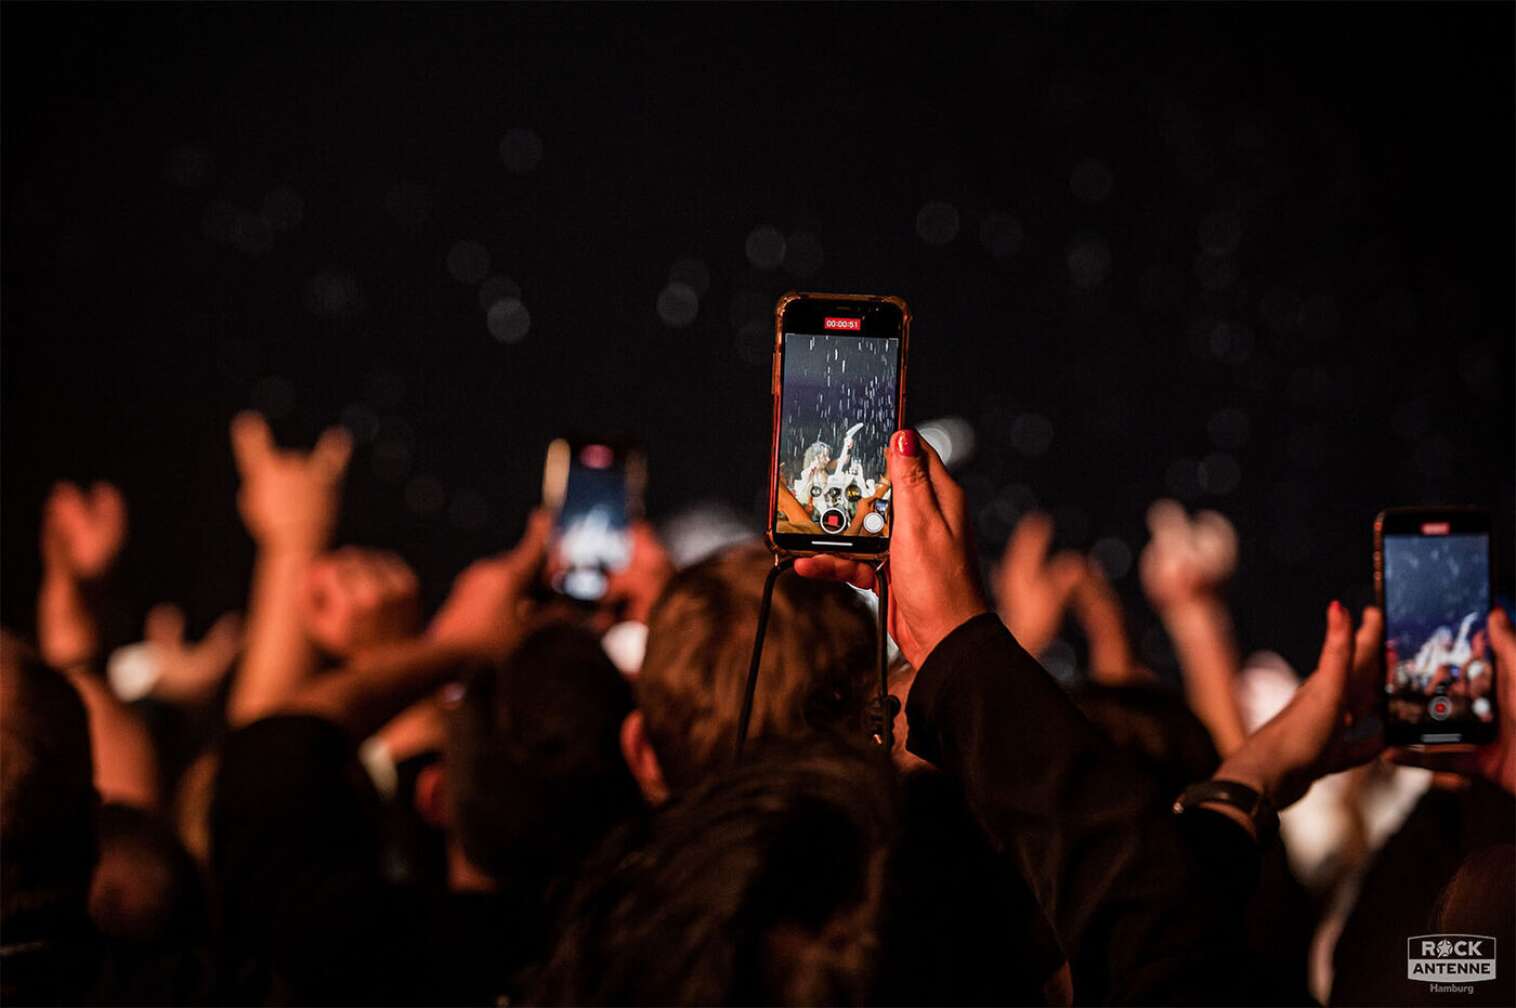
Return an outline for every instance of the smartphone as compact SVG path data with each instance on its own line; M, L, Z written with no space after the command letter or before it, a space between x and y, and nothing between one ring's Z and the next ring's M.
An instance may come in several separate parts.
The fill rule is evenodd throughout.
M644 457L638 449L608 440L556 439L549 446L544 473L543 503L555 516L554 538L548 566L549 585L559 594L580 602L595 603L605 596L611 575L625 568L631 560L631 523L641 516L645 471Z
M906 355L911 312L903 299L894 296L791 292L778 299L775 315L775 347L772 379L773 419L768 540L773 551L790 555L832 553L863 558L888 552L892 517L890 491L885 462L889 439L903 422Z
M1387 742L1392 745L1479 745L1495 739L1497 722L1496 671L1486 625L1492 598L1490 572L1490 519L1488 513L1473 508L1392 508L1377 515L1374 527L1375 590L1385 619L1384 718Z

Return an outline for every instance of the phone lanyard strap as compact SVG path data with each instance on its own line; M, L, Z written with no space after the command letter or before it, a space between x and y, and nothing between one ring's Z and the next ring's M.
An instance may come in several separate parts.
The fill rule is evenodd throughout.
M893 749L893 720L899 709L899 701L889 694L888 581L886 559L876 569L878 632L877 636L878 720L873 733L874 740L889 752ZM740 711L735 742L735 762L741 764L748 735L773 593L779 576L794 565L793 557L777 557L766 577L758 614L755 638Z

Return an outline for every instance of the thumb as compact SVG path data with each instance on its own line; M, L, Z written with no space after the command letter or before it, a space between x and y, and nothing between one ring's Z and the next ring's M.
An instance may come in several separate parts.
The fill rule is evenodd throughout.
M349 461L352 448L352 437L345 427L336 426L326 429L318 440L311 454L311 464L318 473L331 482L335 482L341 478Z
M1048 578L1056 597L1060 602L1067 599L1085 578L1091 567L1080 553L1072 551L1063 551L1053 557L1049 565Z
M553 514L544 508L537 508L529 515L522 538L503 558L519 581L523 583L533 577L545 561L553 525Z
M1320 679L1322 689L1328 689L1334 695L1340 697L1346 688L1353 655L1353 638L1351 620L1342 604L1334 599L1327 610L1327 630L1317 668L1312 678Z
M886 462L895 505L899 516L909 522L938 509L922 441L914 430L904 428L892 436Z
M1489 615L1487 622L1489 642L1495 656L1498 674L1496 686L1499 692L1499 703L1505 712L1516 711L1516 631L1502 606L1496 606Z
M148 642L165 648L176 649L182 646L184 633L185 621L184 613L176 605L165 603L154 606L147 614L144 627L144 637Z
M264 418L254 411L242 411L235 416L231 425L231 438L235 461L239 472L244 478L273 453L272 435Z

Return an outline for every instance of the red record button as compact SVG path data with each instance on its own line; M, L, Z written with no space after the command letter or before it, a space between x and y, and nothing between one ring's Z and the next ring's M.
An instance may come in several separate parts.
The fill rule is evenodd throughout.
M1452 711L1452 703L1446 696L1436 696L1428 703L1428 712L1433 719L1440 721L1447 719Z
M840 532L847 527L847 519L845 513L839 509L829 509L821 514L821 525L824 531L833 534Z

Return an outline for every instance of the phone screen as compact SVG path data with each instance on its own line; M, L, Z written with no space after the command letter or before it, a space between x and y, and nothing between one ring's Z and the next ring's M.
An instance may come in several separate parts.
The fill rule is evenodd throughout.
M1392 735L1424 743L1458 743L1484 736L1495 719L1494 667L1486 626L1490 605L1489 534L1440 530L1433 534L1383 534L1383 544L1387 707ZM1425 528L1446 530L1447 523L1427 522Z
M902 338L870 334L859 327L827 331L829 327L856 324L857 318L821 317L819 331L784 331L779 411L776 504L773 529L776 543L798 549L857 548L880 553L887 547L891 519L890 492L885 463L888 440L897 428Z
M607 445L590 443L574 445L569 458L556 527L556 570L552 586L564 595L583 601L597 601L606 594L609 575L628 566L631 551L629 501L630 493L626 456Z

